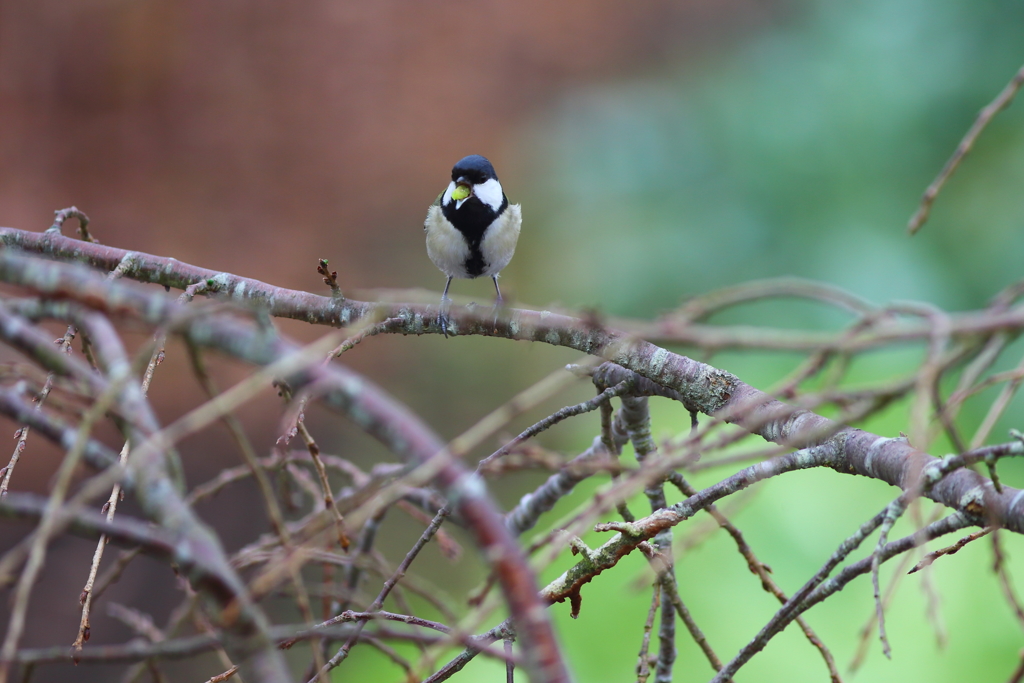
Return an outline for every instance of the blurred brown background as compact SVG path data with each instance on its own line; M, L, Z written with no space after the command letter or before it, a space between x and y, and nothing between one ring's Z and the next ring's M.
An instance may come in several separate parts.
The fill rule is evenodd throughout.
M7 226L45 227L51 210L74 203L91 215L101 240L118 246L155 252L296 287L317 287L314 259L329 255L347 287L437 286L428 262L421 257L420 215L445 182L451 163L471 152L491 156L510 191L530 172L516 145L515 126L567 86L626 72L670 51L687 50L734 23L761 19L765 9L752 2L650 2L641 10L616 2L314 2L310 3L125 1L52 2L0 3L0 217Z
M558 184L559 178L536 178L522 125L542 113L564 89L625 75L672 55L676 62L769 19L774 3L749 0L618 2L271 2L138 0L0 1L0 225L40 231L50 224L53 210L74 204L90 215L94 234L105 244L154 253L291 287L323 292L315 260L328 257L344 288L419 287L439 291L444 281L425 256L420 226L424 210L444 185L453 161L480 152L493 160L510 195L528 183ZM524 345L492 344L483 355L462 355L470 341L378 339L359 348L350 361L422 412L446 437L452 435L571 355ZM39 586L24 645L71 643L77 623L77 600L92 544L64 538L55 543ZM161 623L179 594L167 569L140 559L105 599L143 606ZM253 491L241 485L199 511L238 547L264 528ZM173 345L152 389L162 420L169 421L201 397ZM183 445L192 484L237 461L232 442L216 429ZM42 491L60 455L33 437L11 488ZM272 444L280 405L269 395L243 412L260 448ZM358 445L372 465L373 446L321 414L310 417L327 451ZM94 619L94 643L119 642L131 633L105 616L100 603ZM508 290L514 293L531 271L525 255L510 270ZM74 680L108 680L114 669L80 666ZM67 680L68 668L43 667L34 680ZM454 293L484 297L488 288L462 283ZM319 331L284 322L285 332L306 338ZM238 378L243 368L219 368L222 386ZM6 548L19 536L5 526L0 539ZM522 240L529 241L529 208Z

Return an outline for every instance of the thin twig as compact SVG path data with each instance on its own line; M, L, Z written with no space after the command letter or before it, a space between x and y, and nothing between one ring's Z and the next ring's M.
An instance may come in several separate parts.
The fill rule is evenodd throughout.
M1024 630L1024 609L1011 580L1006 566L1005 557L1000 544L1000 532L997 528L991 535L991 541L993 552L993 571L998 575L1000 586L1008 603L1019 625Z
M511 637L514 633L509 622L505 621L483 634L472 638L473 644L469 646L462 652L421 683L441 683L460 671L480 653L486 651L487 646L500 639L504 640Z
M575 405L564 407L532 425L503 446L480 462L480 468L486 470L492 462L508 454L520 444L570 417L578 416L597 409L614 397L620 395L628 390L629 384L626 382L622 382L617 385L606 389L593 398Z
M706 509L709 514L733 539L741 556L746 560L749 570L761 580L763 589L776 597L782 605L787 603L788 597L772 578L769 567L759 560L745 539L741 531L713 504ZM843 683L832 653L802 617L797 617L796 621L810 643L819 651L828 667L831 683ZM693 495L697 492L681 474L673 473L668 480L687 496Z
M653 538L652 545L658 555L669 559L660 561L664 565L659 574L663 587L662 617L659 627L659 647L655 679L656 683L671 683L673 666L676 657L675 634L675 618L672 614L669 594L675 591L675 576L672 562L672 534L669 529ZM622 406L613 423L613 430L626 434L633 445L636 460L642 467L645 461L658 457L658 450L651 433L651 428L648 397L622 395ZM653 515L667 507L663 481L667 478L663 475L648 481L644 491ZM684 618L684 624L691 626ZM691 629L691 635L697 635Z
M919 207L908 223L907 231L912 235L918 231L928 218L932 205L945 183L955 171L963 159L971 150L976 140L995 115L1010 104L1024 82L1024 67L1023 65L995 99L980 111L971 127L960 142L956 149L936 178L925 191Z
M872 641L872 637L879 622L874 604L871 612L859 632L857 648L847 667L847 672L852 674L857 672L866 658ZM908 553L901 558L894 571L893 578L887 586L885 593L882 598L883 609L887 608L891 603L907 565L912 561L913 556Z
M661 601L661 586L660 581L656 581L653 588L650 608L643 629L643 635L636 668L637 678L637 683L645 683L650 675L650 663L648 654L654 619Z
M317 268L317 272L323 276L323 280L330 288L333 296L344 298L337 280L337 271L330 271L329 266L328 259L319 259Z
M221 419L231 433L241 452L246 466L256 481L262 496L268 517L286 552L291 550L292 545L290 536L271 484L249 439L240 421L233 412L227 411L222 415ZM200 350L194 344L186 344L194 374L210 400L215 399L220 393L215 383L206 370ZM314 619L309 597L299 571L295 569L289 577L295 593L295 602L303 619L311 623ZM318 642L314 639L310 645L315 660L320 667L323 663Z
M405 671L407 680L412 680L412 676L413 668L409 661L399 655L397 651L389 646L379 639L364 633L360 637L366 644L376 649Z
M334 517L336 532L336 539L343 551L348 549L350 542L346 534L344 517L338 508L330 484L325 466L320 456L320 449L303 421L297 423L298 432L306 446L314 465L320 483L324 506Z
M63 224L70 218L77 218L79 225L78 231L82 240L96 244L100 244L89 232L88 227L90 220L88 216L76 207L74 206L67 208L55 211L54 222L46 232L55 232L61 235Z
M36 534L29 551L28 560L16 588L6 636L0 651L0 683L6 683L9 670L9 664L17 649L24 627L30 593L43 565L49 540L54 528L57 513L65 497L93 426L115 402L125 383L132 379L124 367L123 372L112 380L107 390L100 395L82 418L75 443L66 455L60 467L43 516L39 523Z
M426 544L433 536L451 512L447 507L440 510L427 528L409 551L392 576L385 582L377 596L371 604L365 611L371 613L380 610L385 600L391 591L403 577L412 563ZM331 670L337 667L348 655L367 621L364 617L357 622L354 633L332 658L320 669L319 674L326 674ZM335 622L329 620L323 624L330 625Z
M891 660L891 650L885 629L884 612L884 607L880 591L880 579L881 549L886 545L888 533L906 508L906 504L902 496L887 506L883 513L879 536L876 547L871 559L871 576L878 625L879 639L882 645L882 653Z
M127 625L140 635L145 637L152 642L158 642L165 639L165 635L153 623L152 617L137 610L117 603L110 603L107 607L107 614Z
M2 481L0 485L0 496L5 495L8 490L11 478L22 454L26 447L28 438L31 428L24 424L17 433L17 443L7 466L3 468ZM37 410L41 409L43 404L53 387L56 373L50 372L47 376L42 388L35 398L34 402ZM69 326L63 337L54 342L67 354L71 354L71 343L76 334L75 326Z
M91 636L90 612L94 598L93 589L108 539L102 535L97 543L86 581L79 598L82 607L78 632L71 648L76 653L80 653L85 643ZM156 367L163 360L165 335L161 332L156 335L157 342L141 382L141 394L146 397ZM123 497L123 490L119 484L114 484L103 510L109 521L114 518L118 503ZM130 444L127 440L123 445L119 457L119 463L123 468L128 460Z
M713 669L718 672L722 667L722 662L711 647L705 635L680 597L674 580L665 580L663 577L660 583L663 595L662 608L665 609L666 605L671 605L673 611L683 622L694 641L701 650ZM649 561L658 561L658 555L649 544L643 543L640 547L641 551L647 556Z
M755 654L764 648L771 639L785 628L796 616L841 590L853 579L872 570L873 557L866 558L846 567L828 582L822 583L822 571L829 571L835 566L837 557L844 557L858 545L871 527L881 524L882 512L859 529L855 535L844 541L823 568L780 609L759 632L713 679L711 683L726 683ZM972 524L972 520L963 514L956 512L908 536L888 544L878 552L883 561L919 546L933 539ZM814 588L808 589L813 584Z
M911 569L906 573L913 574L930 565L941 556L954 554L971 542L987 535L996 529L993 527L986 527L959 540L954 544L927 554Z
M223 672L210 678L206 683L221 683L233 677L239 671L239 667L236 665Z
M982 422L971 439L970 446L972 450L978 448L985 442L998 420L1009 406L1010 402L1024 381L1024 357L1022 357L1014 371L1020 375L1010 379L1000 391L996 398L992 403Z

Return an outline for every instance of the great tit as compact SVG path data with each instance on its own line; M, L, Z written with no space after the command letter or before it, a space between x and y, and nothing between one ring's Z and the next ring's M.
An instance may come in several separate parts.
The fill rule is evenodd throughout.
M498 273L511 261L521 229L521 209L519 204L509 204L492 165L487 159L479 155L470 155L457 162L451 171L451 182L429 208L424 224L427 252L432 261L447 277L438 318L443 334L447 337L448 290L453 278L492 277L496 290L496 308L502 304L502 297L498 283Z

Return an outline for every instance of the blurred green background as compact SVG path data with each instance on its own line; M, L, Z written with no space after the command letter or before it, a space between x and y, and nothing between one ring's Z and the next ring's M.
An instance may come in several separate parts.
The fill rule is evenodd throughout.
M916 298L953 311L983 306L996 291L1021 277L1024 251L1024 110L1019 103L995 120L937 202L931 220L915 239L903 230L920 197L983 105L1002 89L1024 57L1024 8L1019 3L795 2L784 19L731 45L708 49L695 59L667 61L629 78L568 91L529 127L530 168L541 168L523 199L541 236L524 242L532 261L515 264L531 301L553 290L566 307L591 306L623 316L652 316L675 307L685 296L755 278L794 274L835 284L877 303ZM941 650L928 623L919 574L907 578L887 614L894 659L886 661L873 637L865 664L852 680L1005 681L1019 660L1021 632L990 573L991 549L980 544L934 568L934 579L949 643ZM770 482L735 520L789 593L818 567L841 539L894 495L885 485L810 471ZM732 656L776 608L738 558L731 539L720 534L679 563L680 591L723 659ZM622 657L643 622L647 598L622 567L589 585L578 624L558 612L581 681L629 680L635 660ZM872 608L867 577L807 617L845 669ZM827 675L817 654L793 627L743 670L738 681L822 681ZM716 320L835 329L835 313L819 306L761 305L730 312ZM712 361L762 388L782 376L794 360L786 356L722 354ZM872 355L853 370L852 383L907 373L920 355L906 351ZM705 681L710 673L697 648L682 635L678 681ZM865 426L885 436L908 430L905 402ZM685 428L685 414L667 405L654 421L664 431ZM994 394L970 404L960 423L970 435ZM1018 399L992 434L997 441L1022 420ZM1012 571L1021 576L1021 542L1007 539ZM1019 343L1006 354L1002 369L1013 367L1024 350ZM1022 468L1010 464L1011 480L1020 487ZM633 575L642 573L642 563L633 558Z
M530 301L548 301L553 290L567 306L593 305L619 315L650 316L676 306L684 296L754 278L794 274L833 283L876 302L918 298L952 310L979 306L1020 273L1024 243L1019 239L1024 205L1024 107L1014 106L996 119L940 200L926 232L911 240L901 231L921 195L980 109L1000 91L1021 62L1023 9L1019 3L928 3L904 2L804 3L785 20L731 46L707 51L695 59L665 63L628 79L564 92L529 128L531 182L523 199L533 220L523 287Z
M347 291L373 287L423 287L432 302L444 281L422 252L421 213L447 180L449 166L464 154L483 153L494 161L510 199L524 206L524 229L517 256L503 274L503 290L525 305L596 309L610 315L648 319L710 289L758 278L794 275L831 282L876 303L915 298L953 311L975 308L1022 275L1024 252L1024 106L1019 102L997 116L937 201L931 219L914 239L903 229L924 191L973 120L1024 62L1024 5L1018 2L869 0L650 4L625 8L611 3L433 3L429 5L314 3L303 9L225 2L97 2L87 6L0 4L0 223L26 229L44 229L51 210L74 203L91 214L101 241L320 292L315 259L329 256ZM919 573L905 579L888 614L891 662L874 639L856 681L1000 681L1010 677L1024 639L990 571L991 547L982 541L936 563L933 577L949 642L940 649L928 619ZM576 356L538 345L477 339L391 338L367 341L348 360L410 404L446 437L455 436L501 402ZM791 474L763 485L733 519L786 592L793 592L857 526L896 496L893 488L829 471ZM577 680L598 683L631 679L649 599L643 560L632 556L584 588L582 614L572 621L564 604L551 609ZM677 569L682 595L722 659L729 659L776 609L724 534L718 534L682 557ZM872 609L869 580L862 577L807 616L844 671ZM828 677L819 655L791 628L742 670L739 681L823 681ZM834 330L847 319L820 305L782 303L740 307L715 321ZM721 353L711 361L758 387L768 387L798 363L796 355ZM326 451L361 454L367 467L384 454L327 413L313 412L310 423ZM243 511L256 500L244 492L206 513L236 548L267 527ZM422 570L455 597L480 581L482 569L471 551L454 567L429 548ZM870 354L854 365L849 381L862 383L911 373L920 347ZM234 459L222 436L212 435L185 454L193 484ZM361 648L335 680L403 680L403 673L371 649ZM597 418L588 415L545 434L540 443L571 453L584 449L596 432ZM707 681L711 669L682 632L676 681ZM153 389L166 415L182 410L188 373L169 373ZM676 406L654 402L654 435L674 435L688 428L688 415ZM264 446L273 443L277 404L269 400L248 410L248 423ZM903 402L863 426L888 437L909 429ZM389 518L384 551L397 560L419 531ZM157 570L144 566L122 580L120 601L144 596ZM542 479L525 473L504 480L496 494L507 507ZM987 392L966 405L959 424L969 435L996 393ZM1024 577L1024 542L1003 536L1011 574ZM501 680L496 663L477 660L460 680ZM74 605L52 604L47 614L74 637ZM454 295L490 301L487 282L455 282ZM1024 422L1018 399L993 431L993 441ZM87 547L56 548L61 566L86 566ZM115 622L93 630L98 643L127 637ZM583 486L546 520L586 501L594 486ZM1024 469L1007 462L1002 473L1008 484L1024 486ZM39 462L31 485L43 489L53 459ZM579 401L589 393L579 386L543 408ZM1016 343L995 369L1014 367L1024 350ZM27 644L52 644L52 629L38 627ZM321 331L284 322L286 332L307 339ZM546 581L573 562L567 553L543 574ZM545 414L540 408L509 427L512 432ZM61 680L62 670L43 668L36 680ZM694 483L709 484L728 471L704 473ZM82 668L83 681L107 675Z

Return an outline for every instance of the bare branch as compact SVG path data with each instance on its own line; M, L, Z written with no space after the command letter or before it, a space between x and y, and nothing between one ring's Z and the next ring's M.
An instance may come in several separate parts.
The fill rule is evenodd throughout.
M917 572L932 564L937 559L942 556L954 554L971 542L987 535L993 531L995 527L987 527L979 531L971 534L961 539L954 544L927 554L907 573L912 574Z
M956 170L963 159L971 150L975 142L995 115L1011 103L1024 82L1024 66L1022 66L1015 75L994 100L980 111L973 124L939 174L926 190L921 200L920 206L910 220L907 229L911 235L915 234L928 219L932 205L944 185Z

